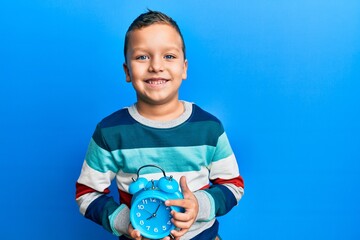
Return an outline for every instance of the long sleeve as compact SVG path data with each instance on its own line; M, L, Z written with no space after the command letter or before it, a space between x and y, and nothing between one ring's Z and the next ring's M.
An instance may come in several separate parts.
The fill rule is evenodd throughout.
M210 174L211 185L209 188L196 192L195 194L199 202L200 209L197 219L199 221L209 221L217 216L221 216L229 212L236 205L243 195L244 191L244 181L240 175L237 162L225 132L219 137L214 156L213 155L212 163L209 168Z
M83 165L80 176L76 184L76 200L82 214L87 218L104 227L108 231L118 236L127 232L127 228L129 224L129 208L124 204L119 204L111 197L107 195L110 192L109 187L116 174L118 167L102 136L100 127L97 127L90 142Z

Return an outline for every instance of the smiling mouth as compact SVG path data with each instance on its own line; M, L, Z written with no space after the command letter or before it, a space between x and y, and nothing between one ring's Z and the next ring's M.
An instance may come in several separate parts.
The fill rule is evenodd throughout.
M147 83L153 85L159 85L164 84L169 81L165 79L149 79L145 81Z

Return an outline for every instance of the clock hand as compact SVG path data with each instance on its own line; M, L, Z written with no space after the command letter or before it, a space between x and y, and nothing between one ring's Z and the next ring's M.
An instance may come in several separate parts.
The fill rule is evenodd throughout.
M154 213L155 217L158 210L159 210L160 204L159 204Z
M152 218L156 217L157 214L156 214L159 209L160 205L160 203L153 214L150 214L152 215L145 220L148 220Z

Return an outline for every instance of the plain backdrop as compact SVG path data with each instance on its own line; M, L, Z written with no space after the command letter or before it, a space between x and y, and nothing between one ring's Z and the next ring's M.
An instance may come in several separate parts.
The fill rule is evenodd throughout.
M356 0L252 0L163 1L79 0L38 0L26 1L1 1L0 14L0 205L0 240L41 239L94 240L117 239L101 227L82 217L75 202L75 186L89 141L97 122L118 109L134 103L135 97L131 85L126 83L122 68L124 35L132 20L148 8L165 12L174 18L182 30L186 42L189 65L188 79L182 84L181 99L192 101L219 117L223 122L238 160L241 173L245 180L245 196L229 214L220 218L220 234L225 239L360 239L360 195L359 191L360 171L360 2Z

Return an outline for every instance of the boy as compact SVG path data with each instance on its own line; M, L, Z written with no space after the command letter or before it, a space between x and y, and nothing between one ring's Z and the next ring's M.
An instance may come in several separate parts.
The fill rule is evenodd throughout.
M196 105L185 101L180 101L178 91L182 82L187 76L188 65L185 54L185 44L179 28L174 20L162 13L150 10L135 19L126 33L124 50L125 58L124 69L127 82L132 83L137 95L137 101L134 105L120 110L103 119L97 126L90 142L81 173L76 185L76 199L82 214L99 224L122 239L144 239L137 230L132 227L129 218L131 196L128 192L129 185L140 167L147 164L155 164L161 166L168 174L173 176L180 184L184 199L166 201L166 206L178 206L184 209L184 213L172 211L172 221L177 228L166 238L203 240L218 239L218 222L215 217L226 214L242 197L244 184L238 170L237 163L222 125L219 120ZM120 204L116 203L112 197L108 196L110 183L116 177L120 197ZM154 169L150 176L162 177L160 173Z

